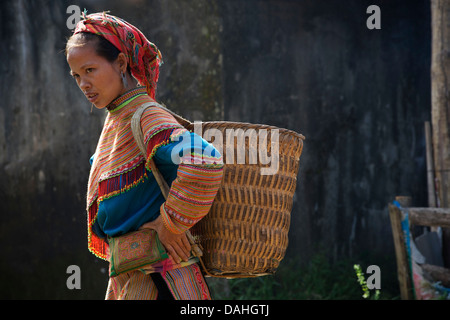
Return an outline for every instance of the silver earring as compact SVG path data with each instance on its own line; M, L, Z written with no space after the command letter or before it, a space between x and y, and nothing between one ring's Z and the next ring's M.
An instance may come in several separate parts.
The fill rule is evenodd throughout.
M126 89L128 86L128 84L127 79L124 73L122 72L121 71L121 76L123 85Z

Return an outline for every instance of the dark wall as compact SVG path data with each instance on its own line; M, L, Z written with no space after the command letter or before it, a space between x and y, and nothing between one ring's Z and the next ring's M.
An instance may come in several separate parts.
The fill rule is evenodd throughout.
M291 253L306 258L319 242L336 257L351 255L362 250L392 253L392 247L387 204L396 195L403 194L413 196L417 205L426 205L425 156L423 122L430 119L430 11L428 1L346 1L344 6L342 1L220 1L223 24L222 42L224 58L224 95L226 119L271 124L298 131L306 136L293 215L293 226L291 234ZM375 3L381 8L381 30L369 30L366 26L366 8Z
M192 120L227 120L270 124L294 130L306 136L292 217L288 258L297 257L305 263L321 246L333 260L343 257L355 258L368 252L374 264L395 263L387 205L396 195L411 195L418 205L426 205L425 154L423 122L430 119L430 15L428 1L346 1L327 0L319 1L232 1L157 1L9 1L0 2L0 97L0 240L3 256L0 265L1 298L78 298L103 299L106 283L106 264L87 252L85 200L90 155L94 152L105 113L91 108L68 74L69 70L62 51L70 31L66 26L68 4L75 4L92 12L108 10L138 26L162 51L165 63L162 67L157 98L175 111ZM68 290L66 268L73 264L80 266L82 273L82 290ZM372 3L381 7L381 30L368 30L366 9Z

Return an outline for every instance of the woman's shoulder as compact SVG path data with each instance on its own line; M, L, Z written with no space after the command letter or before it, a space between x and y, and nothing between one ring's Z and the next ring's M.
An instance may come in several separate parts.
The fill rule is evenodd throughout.
M141 117L141 125L143 132L145 140L154 135L164 130L173 129L179 129L184 131L185 127L177 121L177 120L168 109L163 106L159 104L153 104L143 110Z
M141 124L144 125L157 126L164 125L171 125L182 126L171 113L166 108L159 104L154 102L144 110L141 117Z

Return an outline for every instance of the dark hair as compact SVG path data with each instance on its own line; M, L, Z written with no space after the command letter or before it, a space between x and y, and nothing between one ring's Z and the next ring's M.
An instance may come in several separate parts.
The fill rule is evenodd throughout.
M114 62L117 58L120 52L113 44L104 38L98 35L92 33L83 32L72 35L66 43L65 55L67 56L69 50L74 47L82 46L90 42L94 43L96 47L96 53L100 56L106 58L110 62Z
M65 52L66 58L69 50L74 47L79 47L91 42L95 45L96 53L100 56L104 58L111 63L116 60L121 51L118 49L110 42L103 37L92 33L86 32L81 32L73 35L69 38L66 44ZM127 71L131 76L131 70L129 64L127 67Z

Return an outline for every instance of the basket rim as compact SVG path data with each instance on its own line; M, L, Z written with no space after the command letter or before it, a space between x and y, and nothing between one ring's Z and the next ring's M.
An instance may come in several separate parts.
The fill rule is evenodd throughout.
M286 134L292 135L302 140L305 140L306 138L304 135L297 132L293 130L276 126L272 125L256 123L242 122L236 121L216 120L218 121L213 120L215 121L201 121L203 125L221 124L225 125L229 124L233 124L237 126L242 126L259 128L264 129L277 129Z

